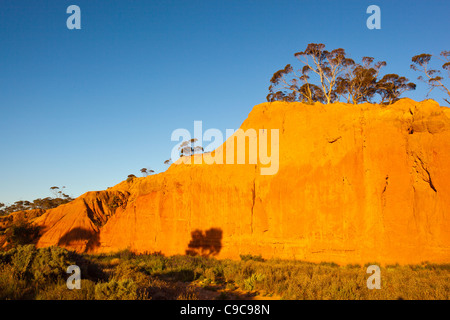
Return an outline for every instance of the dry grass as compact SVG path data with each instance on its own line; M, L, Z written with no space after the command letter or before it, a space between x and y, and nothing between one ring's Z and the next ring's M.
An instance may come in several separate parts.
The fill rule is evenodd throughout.
M244 256L240 261L224 260L187 256L178 256L166 257L159 254L135 255L127 250L109 255L76 255L57 248L53 256L70 258L80 265L83 277L81 290L67 290L63 270L52 270L52 277L43 279L29 276L35 274L33 268L40 268L46 261L36 261L28 257L42 257L40 250L29 248L17 252L28 254L27 262L30 267L26 276L18 269L22 268L22 258L12 254L0 256L0 299L89 299L133 299L173 299L186 300L209 299L331 299L335 300L376 299L435 299L448 300L450 296L450 265L440 265L425 263L420 265L404 266L395 265L381 268L381 290L369 290L366 285L367 278L366 267L355 265L341 266L331 263L311 263L299 261L273 260L265 261L259 257ZM63 267L55 264L57 269Z

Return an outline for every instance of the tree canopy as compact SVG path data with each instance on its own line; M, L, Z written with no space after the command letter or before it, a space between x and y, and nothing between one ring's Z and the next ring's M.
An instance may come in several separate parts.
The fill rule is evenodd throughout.
M436 88L441 90L449 96L449 98L443 98L450 105L450 94L449 85L444 83L450 78L450 51L442 51L438 57L435 57L443 63L441 67L443 71L446 70L447 79L442 76L442 71L437 69L433 69L430 65L433 55L423 53L412 57L411 69L418 71L424 74L425 78L422 75L418 77L419 80L426 83L428 85L429 89L427 96L431 93L432 90Z
M309 43L305 50L293 54L300 61L301 67L297 70L290 64L274 73L270 81L268 101L298 101L310 104L317 102L329 104L338 101L344 101L355 104L363 102L372 102L375 96L379 95L381 104L390 104L396 101L405 91L414 90L416 86L404 77L393 74L388 74L379 79L381 69L387 65L385 61L374 62L374 57L363 57L361 62L357 63L352 59L348 58L345 50L341 48L327 51L324 44Z

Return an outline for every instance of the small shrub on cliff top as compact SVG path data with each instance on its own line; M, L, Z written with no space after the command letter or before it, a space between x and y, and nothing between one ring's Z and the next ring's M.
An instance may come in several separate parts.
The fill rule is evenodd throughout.
M128 183L133 181L136 177L134 174L130 174L130 176L129 174L126 181L128 182Z

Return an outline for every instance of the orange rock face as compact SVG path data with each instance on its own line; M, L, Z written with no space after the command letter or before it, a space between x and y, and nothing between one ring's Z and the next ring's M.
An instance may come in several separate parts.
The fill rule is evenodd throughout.
M237 258L243 254L261 255L265 258L275 257L313 261L330 261L342 264L371 262L407 264L425 262L450 263L450 110L430 100L419 102L403 99L391 106L367 104L353 105L338 103L330 105L274 102L256 105L240 128L244 130L255 129L260 140L262 132L279 129L279 164L275 175L261 175L261 169L269 167L259 160L254 164L231 164L226 161L230 139L212 154L219 164L209 164L211 155L197 155L200 164L189 164L179 161L163 173L122 183L105 191L87 193L70 203L48 211L34 221L43 228L38 246L58 245L86 252L109 252L127 248L137 252L161 252L166 255L191 254L214 256L220 258ZM268 153L277 151L271 146Z

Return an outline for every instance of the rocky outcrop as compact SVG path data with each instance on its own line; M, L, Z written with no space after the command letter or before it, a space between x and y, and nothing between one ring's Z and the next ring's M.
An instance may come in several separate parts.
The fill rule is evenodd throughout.
M98 246L98 236L101 229L114 214L126 208L129 193L118 191L102 191L98 192L88 192L71 202L53 209L48 210L33 222L41 228L41 235L38 243L38 247L43 247L56 245L72 249L80 252L91 251Z
M266 258L274 257L315 261L333 261L341 264L370 262L389 263L450 262L450 111L433 101L416 102L409 99L403 99L391 106L369 104L353 105L338 103L330 105L274 102L257 105L241 126L242 130L255 129L259 135L271 129L279 129L279 168L275 175L261 175L261 169L268 166L259 161L255 164L207 164L200 158L200 164L176 163L163 173L122 183L105 191L87 193L70 203L48 211L34 221L44 230L37 246L60 245L81 251L108 252L128 248L137 252L161 252L166 255L187 254L211 255L220 258L237 258L242 254L261 255ZM227 143L211 154L218 159L226 159Z

